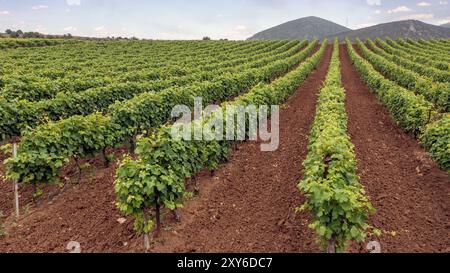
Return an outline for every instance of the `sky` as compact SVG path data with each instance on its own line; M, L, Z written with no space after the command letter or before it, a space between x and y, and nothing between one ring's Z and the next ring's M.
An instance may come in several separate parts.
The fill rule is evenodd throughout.
M156 39L199 39L205 36L215 39L226 38L236 40L245 39L260 31L285 22L307 16L317 16L354 29L391 21L411 19L415 19L434 24L450 23L450 0L347 0L343 1L331 0L0 0L0 33L7 29L39 32L47 34L60 34L69 33L79 36L101 37L116 36Z

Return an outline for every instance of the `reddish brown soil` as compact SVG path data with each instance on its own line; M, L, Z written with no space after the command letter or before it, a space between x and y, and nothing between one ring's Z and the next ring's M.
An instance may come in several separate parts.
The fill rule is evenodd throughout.
M294 210L303 202L296 185L301 176L301 164L306 156L306 146L311 124L315 113L316 94L326 74L331 53L330 47L318 70L311 75L303 86L287 104L288 108L281 113L281 132L282 142L279 152L262 154L258 143L246 143L239 147L230 163L225 166L212 178L208 175L201 175L199 179L201 184L201 195L188 201L185 209L181 210L182 224L176 223L171 215L164 218L164 234L156 242L154 251L178 251L265 252L269 251L292 252L302 251L309 252L318 250L314 243L314 235L307 227L308 215L296 214ZM40 198L40 202L31 205L21 218L18 225L14 225L11 216L6 221L7 236L0 237L0 252L67 252L66 246L69 241L76 241L81 243L82 252L142 252L142 238L134 235L131 218L121 225L118 220L122 217L114 205L115 198L113 187L115 165L104 169L102 160L99 156L89 161L92 168L85 171L80 184L72 185L77 176L73 163L62 173L69 178L69 185L55 194L50 194L56 190L44 189L52 198ZM1 188L2 199L8 199L6 203L11 204L12 197L9 183L1 183L7 184L7 188ZM21 201L26 204L30 201L22 196ZM4 209L11 211L11 205L4 205ZM27 189L20 194L25 195Z
M164 239L155 245L154 251L159 252L248 252L252 253L269 252L320 252L315 243L315 236L308 227L309 215L296 213L295 209L304 202L296 186L301 178L302 163L306 157L308 138L314 116L318 92L326 75L331 55L331 47L329 47L318 68L286 103L287 108L280 115L280 147L275 153L260 152L260 144L251 142L240 145L230 161L218 171L215 177L202 177L201 182L203 186L202 195L189 202L182 211L182 224L174 226L173 230L165 234Z
M123 245L135 236L132 230L132 225L130 221L120 225L116 220L122 217L115 207L114 202L115 198L113 184L116 167L114 163L106 169L100 155L88 161L93 167L83 171L82 179L79 184L74 184L78 176L73 163L67 168L62 173L70 179L65 188L45 187L46 194L38 199L38 203L26 203L30 200L21 197L22 204L27 204L26 209L22 209L23 215L17 225L13 222L12 217L8 218L5 225L8 236L0 238L0 252L67 252L66 246L69 241L76 241L81 243L82 252L108 252L113 251L120 252L131 251ZM123 154L123 150L119 149L115 151L117 160ZM21 193L26 192L31 191L25 188Z
M34 208L41 204L51 201L56 196L67 188L59 188L58 186L46 185L40 185L39 188L44 192L37 201L33 201L34 188L24 185L19 185L20 203L25 206L27 210ZM14 193L12 184L4 181L3 175L5 175L5 167L3 162L7 157L0 151L0 225L2 216L5 217L10 216L13 212L13 203ZM62 172L61 181L76 180L78 171L78 170L73 159L72 161ZM100 158L98 155L95 159L81 160L80 163L83 164L87 162L94 166L90 169L103 169L102 163ZM320 49L321 45L319 43L310 54L311 57ZM120 150L115 150L116 155L120 156ZM5 144L7 143L0 143L0 146Z
M391 233L383 235L380 240L382 252L450 252L450 185L449 174L439 169L414 138L404 133L391 119L388 112L379 102L377 98L360 79L357 71L353 68L345 47L341 46L342 73L344 86L347 91L347 110L349 118L349 133L355 146L360 177L377 212L371 219L371 224L378 228Z
M177 223L170 214L164 213L164 229L161 238L157 239L152 247L153 252L318 252L313 233L307 226L311 216L305 213L296 214L294 210L304 201L297 189L297 184L301 177L301 163L306 158L308 138L315 111L317 95L326 74L331 54L329 47L319 67L286 104L286 109L281 112L281 138L280 149L273 153L261 153L259 143L244 143L238 147L230 161L226 164L211 178L208 173L200 175L201 194L187 201L185 208L180 210L181 223ZM379 104L377 99L359 79L358 74L352 68L345 50L341 48L344 85L348 91L347 106L349 117L349 132L355 145L361 179L378 211L371 219L372 224L392 234L383 236L380 240L383 252L450 252L449 199L450 192L448 174L438 169L415 140L401 131L392 121L385 109ZM103 167L103 159L99 156L88 161L93 167L86 170L79 185L73 184L77 175L73 163L62 173L70 179L65 188L46 187L44 196L35 204L31 203L31 189L21 189L21 201L28 206L17 226L13 222L13 217L7 217L5 225L8 236L0 236L0 252L67 252L66 245L71 240L81 242L82 252L142 252L142 238L134 234L130 217L121 224L118 220L122 217L114 205L115 198L113 183L116 166ZM0 210L4 210L8 216L12 208L12 197L11 184L0 182ZM361 246L353 246L351 252L364 251ZM117 149L116 154L118 159L125 151ZM4 169L0 163L0 175Z
M13 184L10 182L4 181L5 170L5 166L3 162L7 157L2 153L0 153L0 217L0 224L2 223L2 219L7 217L14 213L14 205L13 201L14 199L14 195ZM51 199L55 195L59 193L62 189L57 186L44 186L43 191L42 198L34 204L33 201L33 197L34 189L31 187L19 185L19 192L20 200L21 204L25 206L24 210L28 210L31 207Z

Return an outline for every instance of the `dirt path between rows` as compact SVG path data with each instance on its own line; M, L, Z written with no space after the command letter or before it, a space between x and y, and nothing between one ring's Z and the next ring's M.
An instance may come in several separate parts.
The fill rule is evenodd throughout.
M347 93L347 101L346 105L349 118L349 133L355 146L358 163L359 175L377 212L371 219L371 224L391 233L383 235L380 242L383 252L450 252L450 183L449 174L439 169L414 138L404 133L391 119L388 112L379 102L377 98L360 79L357 71L353 68L345 46L341 46L341 56L343 83Z
M304 201L297 189L297 182L301 179L302 162L306 157L309 132L315 113L317 94L325 77L331 55L330 46L318 68L286 103L287 108L281 112L281 148L275 153L261 153L259 143L244 143L238 147L229 163L225 164L212 178L206 174L200 175L201 195L186 202L185 208L180 211L182 222L177 224L168 214L164 220L164 231L153 247L154 252L319 252L313 232L308 229L309 214L295 214L294 209ZM359 78L358 74L352 67L345 48L341 48L343 81L347 92L347 110L349 117L349 133L355 146L361 180L378 212L371 219L372 224L390 233L383 236L380 241L383 252L450 252L450 193L449 174L436 167L416 141L405 133L393 123L388 113ZM83 252L142 252L142 238L133 234L131 218L122 219L114 204L113 182L116 167L97 168L103 164L100 158L89 160L93 168L87 170L80 184L63 190L55 197L48 196L56 189L49 190L39 204L31 205L30 210L17 226L8 227L9 236L0 236L0 252L67 252L66 246L69 241L79 241ZM7 199L0 200L0 207L9 213L12 207L10 185L2 184L0 189L7 189ZM22 192L22 201L30 199L31 191ZM71 166L64 173L73 176L76 170ZM117 151L116 158L125 152ZM357 253L363 249L352 248Z
M114 164L108 168L98 167L104 165L100 156L96 158L82 161L91 163L92 168L85 170L79 184L73 184L76 179L72 179L62 190L57 187L45 188L45 194L39 198L37 203L26 203L27 199L22 198L25 192L27 198L30 190L21 191L21 200L26 205L21 210L22 216L17 225L12 222L13 217L8 218L6 231L8 236L0 236L0 253L9 252L43 253L52 252L68 252L66 247L70 241L80 242L82 252L133 252L128 242L138 241L133 231L130 219L124 224L120 224L116 221L122 217L115 207L114 201L115 197L113 184L116 166ZM71 164L64 171L65 175L76 177L77 169ZM121 156L126 152L122 149L117 149L114 153L118 160Z
M33 202L33 197L34 189L27 185L19 184L19 190L21 206L26 208L24 209L28 211L33 209L44 203L51 201L54 197L59 195L62 191L56 186L39 184L42 191L42 194L37 202ZM2 218L7 218L13 213L14 207L13 201L14 197L14 193L12 185L9 181L4 181L4 177L6 170L6 168L3 162L7 157L0 150L0 226L2 222ZM76 176L75 163L73 159L70 164L61 171L61 178L66 177L69 182ZM87 162L92 165L94 170L104 169L102 163L96 164L99 160L98 156L93 159L88 159L84 158L81 160L83 164ZM321 46L319 43L309 55L310 56L314 55L319 50ZM120 156L120 149L108 149L116 152L114 153ZM306 46L300 49L302 52L306 47ZM235 98L229 98L230 101ZM8 144L12 144L11 140Z
M207 252L309 252L318 251L314 241L314 234L307 228L308 222L307 215L296 214L293 210L303 202L296 185L301 176L301 164L306 156L306 148L311 125L315 112L317 94L327 71L331 53L331 46L327 50L318 70L313 73L287 104L288 108L281 113L281 148L275 153L261 153L259 143L247 143L240 145L230 162L217 172L215 177L211 178L209 174L199 176L202 194L188 201L185 208L180 211L182 222L177 224L169 213L164 215L164 233L154 244L154 252L198 251ZM7 236L0 236L0 252L68 252L66 246L71 240L81 243L81 252L143 252L142 237L135 235L131 218L123 219L115 206L115 197L113 185L116 167L103 168L101 157L82 161L87 162L93 167L86 170L79 185L69 185L64 189L47 189L37 204L30 204L16 227L8 217ZM11 198L10 185L1 185L8 198L1 206L9 213L11 209ZM70 178L76 176L75 164L71 164L62 172ZM26 204L30 202L31 190L21 192L22 201ZM116 161L125 152L118 150L116 154Z
M326 75L331 57L331 46L330 46L316 71L311 74L305 82L287 102L287 108L280 113L280 148L274 153L261 152L259 143L243 143L233 154L233 158L219 170L214 178L202 177L201 182L203 187L201 196L187 203L181 214L183 221L163 236L163 240L155 245L154 252L244 252L248 253L277 252L320 252L315 243L315 236L308 226L309 215L296 213L294 209L304 202L296 186L301 177L302 163L306 157L309 134L314 117L318 92Z

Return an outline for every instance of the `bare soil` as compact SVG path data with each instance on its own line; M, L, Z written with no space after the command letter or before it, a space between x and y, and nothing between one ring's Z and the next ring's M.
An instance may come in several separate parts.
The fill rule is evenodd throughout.
M450 252L450 181L448 173L439 169L416 140L411 136L405 133L394 123L387 110L382 106L377 98L361 80L358 73L353 67L345 46L341 44L341 55L343 84L347 92L347 99L346 106L349 119L349 133L355 148L358 163L359 175L377 212L371 219L371 224L385 232L380 241L383 252Z
M309 215L305 213L296 213L295 209L305 201L298 191L297 185L301 178L302 162L306 159L308 139L315 113L315 108L318 94L326 75L331 57L331 46L330 46L316 71L314 71L297 91L286 103L286 109L280 113L280 148L275 152L261 152L259 143L251 142L242 144L233 154L232 159L217 172L215 177L201 176L202 195L188 203L182 211L182 223L173 227L154 247L155 252L234 252L256 253L267 252L318 252L313 232L308 228Z
M278 252L321 252L315 243L315 234L307 227L311 216L307 213L296 213L295 209L305 200L296 187L302 176L302 162L306 159L308 139L315 113L317 96L327 72L331 56L330 46L318 68L286 103L280 114L280 149L272 153L261 153L260 143L249 142L238 145L229 162L225 164L212 176L206 172L199 175L201 194L188 200L179 212L182 221L178 223L168 211L163 212L163 231L160 237L153 242L152 252L249 252L253 253ZM381 238L371 238L380 242L383 252L450 252L450 199L449 174L437 168L414 138L406 134L394 123L385 109L360 79L358 73L354 69L343 46L341 52L343 82L347 92L347 110L349 118L349 133L355 146L360 178L378 212L371 219L371 224L385 231ZM73 163L63 170L62 179L67 180L66 187L50 186L43 187L44 195L36 202L32 202L32 188L20 188L21 200L25 207L22 211L22 216L16 224L12 215L12 185L0 180L0 209L6 217L2 219L7 236L0 236L0 252L68 252L66 246L71 241L80 242L82 252L143 252L143 238L134 234L132 218L123 218L115 206L114 179L117 162L126 151L122 148L109 151L115 154L115 163L105 168L101 155L85 161L91 165L84 172L80 183L76 184L77 171ZM350 252L366 252L365 246L356 244L351 246ZM4 174L4 166L0 163L0 174Z
M272 153L261 153L259 143L247 143L239 145L230 162L224 166L212 177L208 174L200 174L201 195L187 201L186 207L180 211L182 222L178 224L170 213L164 212L164 231L161 237L154 242L154 252L196 251L205 252L313 252L318 250L314 242L314 234L307 228L308 215L295 213L295 208L299 206L303 201L297 189L297 184L301 177L301 165L307 154L306 146L312 121L314 117L317 94L325 77L331 55L331 47L329 47L319 67L288 102L281 114L281 145L279 151ZM18 223L14 223L12 215L6 221L7 236L0 237L0 252L67 252L66 246L71 241L79 241L83 252L142 252L142 237L134 235L131 218L123 219L115 206L115 198L113 187L116 163L107 168L103 167L103 160L99 156L81 163L89 162L92 167L84 171L80 184L73 184L78 174L73 164L63 171L62 179L67 178L69 184L63 189L44 187L44 198L33 204L28 197L30 189L21 189L21 201L25 204L31 204ZM1 198L7 200L1 207L8 213L12 212L10 183L2 183ZM116 151L117 160L124 151Z

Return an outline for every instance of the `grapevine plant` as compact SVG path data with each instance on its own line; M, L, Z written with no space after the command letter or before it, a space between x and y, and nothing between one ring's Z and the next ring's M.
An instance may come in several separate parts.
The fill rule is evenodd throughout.
M0 80L5 86L0 97L0 112L5 118L0 120L0 140L20 135L25 129L34 128L49 121L56 121L78 115L89 115L95 112L111 112L110 106L117 102L127 101L132 99L139 100L139 95L153 96L156 100L165 98L154 93L164 93L177 91L175 87L197 85L203 81L221 81L224 75L236 72L240 72L263 67L277 60L288 58L298 53L298 51L306 46L307 42L292 41L280 47L269 46L269 52L255 51L249 56L220 62L210 58L206 58L211 62L216 61L213 65L205 65L205 71L196 68L201 64L193 63L182 68L172 66L168 63L164 64L164 68L154 69L147 73L137 72L123 76L118 76L104 86L106 80L91 80L96 83L83 84L78 82L74 83L82 86L89 85L93 87L79 92L60 91L49 99L36 98L36 101L25 100L22 94L31 94L25 88L38 92L35 86L29 87L28 82L32 84L37 81L42 81L43 91L48 92L47 85L55 85L53 80L47 79L43 80L33 79L28 79L19 86L12 86L17 80L4 76ZM7 92L14 89L14 93ZM9 97L17 98L13 100Z
M425 99L426 99L444 112L448 112L450 109L450 83L446 82L442 83L433 81L426 77L422 77L415 72L404 68L393 62L371 51L363 44L361 40L356 39L356 43L362 54L373 66L377 70L385 76L399 85L405 88L413 91L417 94L423 95Z
M319 244L332 253L345 251L348 241L364 242L370 227L367 222L370 213L374 213L374 208L367 197L356 173L356 161L351 141L347 133L347 119L345 107L345 91L342 87L341 80L339 54L339 41L336 39L328 74L323 87L320 93L317 111L310 138L307 158L304 163L304 178L299 184L299 189L307 197L307 201L300 207L299 211L310 210L313 214L313 221L310 227L316 232Z
M427 126L425 131L421 138L423 144L438 164L446 171L450 172L450 114L447 114L441 119L436 122L431 124Z
M448 171L450 168L448 163L450 159L448 114L441 114L437 112L432 104L425 99L422 95L416 94L402 87L391 81L386 79L378 72L374 68L370 63L362 58L354 49L350 41L347 38L346 42L348 52L354 66L363 80L378 97L382 103L389 111L392 117L405 131L414 133L419 136L424 146L441 168Z
M369 39L366 42L367 46L375 53L403 67L419 74L420 76L429 78L435 82L450 82L450 71L443 71L433 67L429 67L413 61L411 61L409 56L403 55L392 54L388 52L390 47L382 40L378 38L374 42Z
M446 71L450 68L450 64L447 62L440 60L436 60L434 55L427 54L422 51L417 49L417 50L406 47L405 48L405 44L406 42L402 39L400 38L395 41L389 38L386 38L386 42L392 47L403 52L404 52L416 57L412 57L412 60L416 60L421 61L427 60L427 63L436 68L442 70Z
M17 157L5 160L7 168L7 178L14 179L27 183L45 183L57 180L59 170L72 158L82 158L104 150L108 147L115 146L129 140L134 143L137 135L148 129L156 128L170 121L170 110L177 105L186 105L193 107L195 97L202 97L204 103L220 102L239 95L262 81L269 81L287 72L307 58L317 45L317 41L314 41L301 51L287 58L270 63L258 68L249 68L236 74L228 73L218 76L215 80L203 82L183 87L175 87L156 93L152 92L139 95L125 102L118 102L111 106L108 115L97 113L86 116L73 116L69 118L39 126L32 130L26 130L20 144Z
M159 211L162 207L173 210L181 206L183 199L186 195L184 186L186 179L195 177L198 172L204 169L215 170L229 157L232 141L218 141L214 136L218 133L203 129L203 141L189 141L172 137L172 129L190 128L191 137L195 136L197 131L218 121L225 122L224 116L231 107L253 105L257 106L280 104L295 91L317 65L327 45L325 40L319 51L286 75L275 80L271 83L261 83L245 94L238 97L233 101L223 103L220 109L207 116L201 118L190 123L182 125L177 124L161 127L149 136L140 138L137 143L135 160L128 157L123 160L117 172L117 178L115 182L115 189L117 196L117 206L124 215L132 215L135 219L135 227L137 232L148 233L156 221L155 235L160 229ZM155 221L146 222L144 216L146 211L154 211L156 217ZM290 65L286 63L285 72L289 70ZM249 138L249 132L245 131L246 137ZM297 62L293 61L293 66Z

